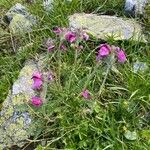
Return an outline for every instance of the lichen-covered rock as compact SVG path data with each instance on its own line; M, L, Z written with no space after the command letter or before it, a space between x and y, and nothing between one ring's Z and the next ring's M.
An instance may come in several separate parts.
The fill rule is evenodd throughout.
M19 3L16 4L16 5L11 8L10 9L6 14L5 17L9 24L10 31L15 34L26 32L27 32L31 31L31 27L37 23L37 21L36 17L30 14L26 8Z
M28 107L32 96L36 95L34 91L31 87L32 83L32 79L31 78L34 71L38 71L37 66L34 62L30 61L25 66L21 71L17 81L16 81L12 87L12 89L9 94L6 100L4 101L2 109L0 113L0 147L2 147L2 149L10 147L14 145L21 147L25 144L25 142L31 135L32 134L28 132L28 130L31 126L33 123L32 116L29 107Z
M31 32L32 31L31 26L32 28L32 23L22 15L20 14L16 14L13 18L9 25L9 27L11 31L11 32L15 34L16 33L21 33L19 34L26 32Z
M24 17L34 24L36 24L37 21L35 16L31 15L28 11L25 6L24 6L19 3L17 3L17 4L10 8L10 10L6 13L6 17L9 23L10 23L14 16L17 14L23 15Z
M135 16L139 14L142 15L144 14L146 5L149 3L150 3L150 0L126 0L125 3L125 9L124 7L125 11L125 14L132 16Z
M93 14L89 14L82 13L78 14L75 14L70 16L69 19L69 23L72 30L79 28L83 28L84 29L91 34L96 37L102 39L106 40L108 36L113 36L115 40L126 40L131 39L137 41L145 41L145 38L143 34L142 33L142 29L141 27L135 20L131 19L124 19L119 17L103 15L97 16L99 15Z
M134 63L133 66L133 71L134 73L143 72L147 70L148 70L148 65L144 62L140 62L138 61Z

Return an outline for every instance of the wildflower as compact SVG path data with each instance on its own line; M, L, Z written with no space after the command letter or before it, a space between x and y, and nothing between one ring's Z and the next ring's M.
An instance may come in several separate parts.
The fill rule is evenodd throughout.
M63 29L59 27L55 27L53 30L54 33L58 35L61 33L62 33Z
M67 47L63 44L60 45L60 50L66 51L67 49Z
M102 57L98 54L96 57L96 61L98 61L102 59Z
M35 97L37 96L33 97L32 98L31 102L33 106L38 107L40 107L41 106L43 102L41 98L39 97Z
M49 52L52 52L50 51L54 50L55 46L54 42L56 41L51 38L48 38L45 44L46 47Z
M81 94L85 99L90 99L91 97L89 92L86 88L86 90L83 90Z
M109 55L111 50L111 47L107 44L102 44L101 43L100 48L98 52L101 57L105 57Z
M69 31L65 34L65 38L68 42L72 43L76 41L76 37L75 33L74 33L70 31Z
M51 45L48 47L48 51L51 52L55 47L55 45Z
M103 58L109 55L111 51L111 46L107 44L101 44L99 48L98 55L96 57L97 62L98 61Z
M89 40L89 36L86 32L84 33L83 34L83 40L88 41Z
M126 60L126 55L124 51L118 47L117 46L116 51L118 60L120 63L124 63L127 59Z
M42 86L43 82L42 78L42 74L38 72L34 72L32 76L33 81L34 81L32 85L33 90L34 89L38 89L39 90Z
M42 74L39 72L34 72L32 75L32 79L34 80L35 79L42 79Z

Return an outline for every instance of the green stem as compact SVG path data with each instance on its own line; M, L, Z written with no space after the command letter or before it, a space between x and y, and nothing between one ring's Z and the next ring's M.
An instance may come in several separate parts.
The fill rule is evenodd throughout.
M100 96L105 85L106 80L108 76L110 70L112 66L112 64L108 64L108 65L105 76L99 90L98 95L99 96Z
M74 61L73 68L70 75L68 86L68 91L70 89L72 77L73 73L75 70L77 62L78 55L78 51L79 50L75 49L75 54Z
M88 77L83 89L86 89L91 79L92 79L96 72L101 63L99 61L94 68L93 72L91 73L90 74Z

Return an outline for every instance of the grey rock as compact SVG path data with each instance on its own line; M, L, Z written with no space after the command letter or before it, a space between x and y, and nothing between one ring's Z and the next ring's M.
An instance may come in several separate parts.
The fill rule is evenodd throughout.
M44 69L44 65L46 60L46 56L44 55L40 55L37 62L33 61L32 60L25 63L25 65L20 72L18 78L14 83L12 87L12 88L3 104L2 108L0 112L0 150L3 149L8 149L15 145L16 146L20 147L20 148L26 144L27 140L28 139L35 134L37 125L36 119L34 118L33 111L30 105L31 101L31 98L37 94L35 90L32 89L33 80L31 79L33 73L39 71L43 71ZM43 101L43 103L47 103L45 97L47 89L46 90L47 84L46 80L48 76L48 72L41 72L43 73L44 83L42 89L38 94L39 94Z
M14 145L21 147L25 144L27 139L34 133L30 131L36 130L35 129L34 124L33 113L29 107L32 96L36 95L35 91L32 88L32 76L33 72L38 71L39 68L42 69L43 63L43 59L39 59L41 60L36 64L34 61L30 61L25 64L20 73L18 78L14 84L13 83L12 89L9 93L8 97L6 99L3 104L2 109L0 113L0 149L9 148ZM44 92L44 90L40 93Z
M137 61L137 63L136 61L133 65L133 71L134 73L143 72L147 70L148 68L147 64L146 63Z
M144 14L146 5L149 3L150 3L150 0L126 0L125 3L125 9L124 7L125 13L126 15L134 17L135 16L139 14L141 15Z
M27 32L31 32L32 30L32 23L22 15L18 14L16 14L13 18L9 25L10 31L14 34L22 34Z
M15 34L18 33L16 34L20 33L29 32L31 31L31 27L37 23L37 21L36 17L30 14L26 8L27 7L25 7L19 3L16 4L16 5L11 8L10 9L6 14L6 16L5 16L9 24L10 31Z
M85 30L89 33L98 38L106 40L108 36L113 36L115 40L127 40L131 39L137 41L146 41L144 36L142 33L142 28L135 20L131 19L127 19L113 16L101 15L99 16L95 14L88 14L82 13L80 14L75 14L70 16L69 19L69 24L71 29L74 30L80 28L84 29Z
M8 19L9 23L10 23L14 16L17 14L23 15L23 16L34 24L36 24L37 21L35 16L34 16L29 13L27 8L19 3L17 3L17 4L10 8L10 9L6 14L6 18Z

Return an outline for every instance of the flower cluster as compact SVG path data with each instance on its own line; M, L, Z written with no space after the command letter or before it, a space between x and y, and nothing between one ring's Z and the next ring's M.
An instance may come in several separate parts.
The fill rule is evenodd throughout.
M110 44L104 43L106 44L101 44L99 47L98 53L96 57L97 62L98 61L101 60L106 57L113 53L115 54L116 57L117 55L118 62L123 63L127 60L126 58L126 54L125 53L121 48L113 46L108 45Z
M38 72L34 72L32 76L33 81L32 88L35 90L41 90L43 83L43 77L42 73ZM37 96L32 97L32 101L31 99L32 105L33 105L37 107L41 106L43 102L41 98Z
M66 42L69 42L67 43L75 45L75 48L80 49L78 50L83 49L83 45L81 45L81 42L84 41L88 41L89 39L89 35L84 31L80 29L79 29L75 31L74 32L66 28L64 28L56 27L56 29L55 27L53 31L56 35L57 36L58 36L60 40L60 44L61 43L59 47L60 50L65 51L67 50ZM55 43L54 45L54 40L50 38L48 39L46 44L49 52L53 51L56 47Z
M41 106L43 102L41 98L36 96L35 96L33 97L32 98L32 102L31 100L32 104L33 105L37 107L40 107Z
M88 41L89 40L89 36L85 31L81 29L77 29L73 31L69 30L71 29L57 27L53 29L53 31L58 39L60 40L59 49L63 51L66 51L67 49L66 43L69 43L71 47L78 50L82 50L84 47L82 42L84 41ZM112 66L115 61L116 63L116 59L119 63L123 63L127 60L125 52L120 48L113 45L110 45L106 43L102 44L100 44L99 48L98 46L98 51L96 56L96 60L99 61L104 61L106 60L106 62L108 61L109 66ZM43 82L42 74L38 73L34 73L32 78L34 82L32 87L36 90L40 90L42 86ZM51 52L56 49L56 43L54 39L49 38L46 43L48 50L48 52ZM91 99L91 94L89 90L85 88L84 89L80 95L85 99ZM33 97L32 102L33 105L35 106L39 106L43 103L40 101L42 101L39 97ZM53 80L53 77L50 73L48 77L50 79L48 80ZM106 57L107 59L105 59Z
M34 72L32 76L33 81L34 81L32 85L32 88L36 90L40 90L42 86L43 82L43 78L41 73L39 72Z
M44 78L42 73L38 72L34 72L32 76L33 84L32 85L32 89L33 89L39 92L42 88L44 82ZM39 96L36 96L32 97L32 101L31 99L32 105L33 105L37 107L41 106L43 102L42 98L39 97ZM48 81L53 81L54 80L54 76L52 72L49 72L47 76Z

